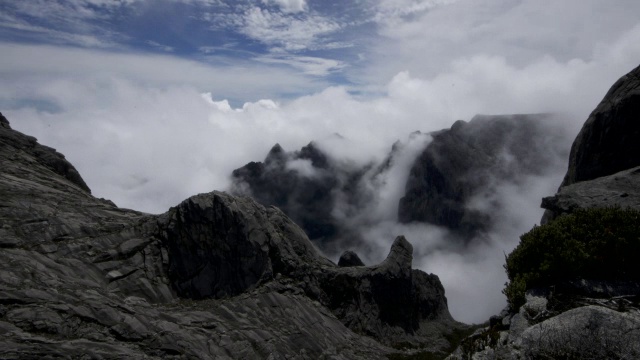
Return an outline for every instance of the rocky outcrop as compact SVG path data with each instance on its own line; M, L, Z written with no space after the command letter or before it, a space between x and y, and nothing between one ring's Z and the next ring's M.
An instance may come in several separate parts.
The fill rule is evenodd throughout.
M287 154L278 143L273 147L263 162L253 162L233 171L232 176L235 185L232 193L239 195L249 195L265 206L274 205L281 209L303 228L310 238L315 239L319 242L334 237L339 231L339 223L330 215L333 208L332 190L340 185L337 170L330 167L326 156L312 142L297 152ZM301 167L291 167L292 161Z
M619 79L611 88L597 107L590 115L572 145L567 172L556 196L544 198L541 206L546 210L541 222L546 223L575 209L590 207L616 206L638 208L640 204L637 199L640 192L640 182L638 182L637 169L640 163L640 66Z
M565 214L569 214L577 210L582 209L600 207L616 207L640 209L640 167L636 167L631 169L622 171L613 175L601 177L593 180L574 183L574 184L561 187L556 195L543 198L542 203L542 207L548 210L547 215L543 222L547 222L552 220L556 217Z
M178 296L197 299L210 297L223 298L234 296L265 286L271 289L303 294L327 307L348 327L358 333L369 335L386 344L414 339L420 333L421 321L428 320L452 321L448 311L443 287L436 276L411 269L412 247L402 236L396 239L386 260L379 265L367 267L339 267L319 255L304 233L276 207L265 208L249 198L238 198L222 193L214 192L191 197L159 218L161 237L169 252L168 277Z
M90 193L90 190L75 168L67 161L64 156L53 149L46 146L40 145L34 137L28 136L21 133L12 131L8 121L0 112L0 130L3 141L3 145L7 151L11 148L14 149L20 149L28 154L31 159L39 164L44 166L47 170L51 171L65 178L86 192Z
M615 83L586 121L576 138L572 146L567 173L561 186L567 186L578 182L590 180L609 175L634 167L640 166L640 115L640 65Z
M193 196L160 216L118 208L110 201L92 197L79 178L71 177L73 166L51 166L51 159L64 160L55 150L38 145L36 140L12 130L5 118L0 121L0 344L3 358L87 357L92 358L259 358L282 359L287 358L378 359L405 351L389 347L401 343L436 352L450 345L441 334L460 326L449 317L444 290L437 277L411 268L411 245L401 237L395 241L388 259L376 266L339 267L320 256L302 230L277 208L261 206L252 200L217 192Z
M414 163L407 181L404 197L400 199L398 217L400 222L425 222L446 227L468 238L490 227L500 204L491 203L491 195L500 184L521 182L527 176L544 174L566 151L563 145L564 132L553 122L554 116L539 114L535 115L476 116L468 123L461 120L453 124L451 128L432 134L433 140ZM484 206L476 207L470 205L471 199L479 199Z
M500 316L492 317L490 326L478 330L475 334L463 341L463 345L446 359L451 360L459 360L471 358L480 360L499 359L509 360L524 359L631 359L640 357L640 312L637 301L630 301L628 297L610 297L606 299L583 297L557 300L552 292L528 292L527 301L516 314L510 313L507 308ZM569 310L554 307L576 301Z

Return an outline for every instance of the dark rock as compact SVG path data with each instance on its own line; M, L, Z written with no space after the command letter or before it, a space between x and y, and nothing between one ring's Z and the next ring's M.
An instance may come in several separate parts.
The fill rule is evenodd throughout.
M323 274L324 279L318 284L328 299L328 307L349 327L357 332L373 336L388 344L401 340L406 341L415 341L426 331L424 320L451 321L444 295L444 290L437 276L411 269L413 247L401 235L394 242L387 258L379 265L368 267L351 267L339 268Z
M2 127L6 129L10 129L10 124L8 120L0 113L0 127Z
M216 192L194 196L159 216L119 208L107 201L94 198L65 172L52 169L49 159L65 160L52 149L37 144L35 140L13 130L3 120L0 130L0 317L0 346L3 358L197 358L321 358L382 359L397 351L386 346L405 341L434 352L449 346L442 333L460 326L450 318L443 289L437 277L411 268L411 245L401 237L394 242L389 257L378 266L340 268L319 254L302 230L277 208L266 208L249 199Z
M586 121L572 145L567 172L556 196L543 198L542 207L547 209L541 221L543 224L575 209L591 207L617 206L638 208L638 195L639 189L637 173L623 171L640 166L640 66L618 80L611 88Z
M516 184L527 176L544 174L565 151L563 144L564 132L553 122L554 116L539 114L535 115L475 116L470 122L458 121L449 129L432 134L433 140L415 162L412 168L406 185L405 196L399 200L398 220L402 222L425 222L447 227L466 237L471 237L489 227L494 220L493 216L500 204L492 203L490 197L500 183L508 182ZM483 201L483 210L469 206L469 201L476 197L489 197Z
M338 174L334 171L329 171L328 158L311 142L299 151L291 154L285 152L279 144L275 145L268 154L263 163L252 162L232 172L232 176L235 186L232 192L238 195L249 195L265 206L273 205L281 209L303 228L310 238L322 243L325 239L332 239L339 231L339 224L331 214L334 204L331 194L333 189L339 186ZM308 161L314 174L301 174L294 169L288 168L287 163L291 160Z
M338 262L338 266L343 267L364 266L364 264L357 254L355 252L351 251L345 251L340 257Z
M39 144L35 138L12 130L7 119L0 113L0 135L2 151L8 155L14 154L18 151L22 151L27 156L44 166L48 170L60 175L79 187L81 189L89 193L91 192L89 188L75 168L66 160L64 156L53 149Z
M188 199L169 212L165 231L165 242L170 255L169 276L179 296L198 299L210 297L222 298L239 294L272 277L272 268L269 256L269 235L264 229L268 221L263 211L257 211L256 204L244 199L236 199L221 193L197 195Z
M547 209L544 216L542 223L546 223L564 214L569 214L577 210L582 209L602 207L616 207L640 209L640 166L608 176L601 177L590 181L584 181L561 187L555 196L542 198L541 207Z
M575 183L613 174L640 165L640 65L619 79L611 88L600 103L586 121L572 145L568 170L561 186L567 186Z

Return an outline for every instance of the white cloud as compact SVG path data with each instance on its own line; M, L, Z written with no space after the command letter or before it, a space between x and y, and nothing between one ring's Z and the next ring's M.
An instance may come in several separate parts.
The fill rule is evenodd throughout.
M404 21L408 17L415 16L423 13L436 7L453 3L459 0L379 0L375 8L374 20L387 26L394 26Z
M272 4L276 5L285 13L295 13L302 12L306 11L308 6L306 0L262 0L263 3Z
M265 72L265 65L257 65L236 60L230 65L209 65L205 63L169 56L134 54L124 54L47 46L34 46L0 43L0 50L4 54L0 59L0 79L10 82L19 78L21 83L20 89L11 89L12 92L19 92L18 98L45 96L46 100L59 102L70 108L83 106L83 100L69 104L69 95L63 100L58 99L64 94L44 94L38 88L43 77L49 80L53 77L66 81L94 83L99 84L101 80L107 80L114 76L126 78L142 84L161 87L172 84L177 85L189 84L203 92L211 92L217 97L224 97L235 100L256 100L283 92L289 94L312 92L326 87L327 83L317 79L311 80L298 72L278 67L269 68ZM87 94L77 94L81 98Z
M295 159L287 162L285 168L288 170L292 170L296 172L301 176L310 178L314 178L318 176L318 171L313 166L311 160L305 159Z
M259 56L254 60L269 64L281 64L290 66L301 70L304 74L318 76L325 76L333 72L339 71L343 69L347 66L344 62L336 60L316 57L304 56L298 56L286 54L272 54L264 56Z
M148 40L147 43L149 45L160 50L167 52L172 52L176 49L175 48L167 45L164 45L154 41Z
M321 37L333 33L341 28L338 23L330 19L317 15L312 14L301 17L294 17L289 15L271 11L257 7L251 7L242 14L231 16L226 19L227 22L231 21L238 31L253 39L257 40L271 47L283 49L287 51L297 51L306 49L312 47L317 48L321 47Z
M633 0L622 0L612 3L599 0L569 0L559 1L549 0L531 1L509 0L460 0L449 3L444 2L432 9L387 25L383 22L378 30L382 37L370 55L375 64L365 70L369 82L378 82L389 79L400 71L407 70L417 77L433 77L440 73L454 61L479 55L503 57L511 66L521 67L538 62L546 56L562 63L575 59L589 62L595 59L594 49L600 46L608 46L619 39L620 34L628 31L638 24L636 13L640 13L640 2ZM639 45L628 44L634 49Z

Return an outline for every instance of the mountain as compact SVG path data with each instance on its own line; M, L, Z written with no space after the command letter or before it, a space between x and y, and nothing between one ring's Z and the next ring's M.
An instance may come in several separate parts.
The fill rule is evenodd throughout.
M95 198L74 167L52 148L37 144L36 139L12 130L7 119L0 115L0 320L2 359L51 358L55 357L119 359L188 358L247 358L292 359L315 358L350 359L381 359L419 351L445 355L451 333L467 328L451 319L443 287L437 276L412 269L412 246L402 237L395 238L387 259L375 266L360 266L352 261L338 266L320 255L303 231L278 208L263 206L246 197L236 197L220 192L195 195L158 216L117 207L108 200Z
M627 359L640 358L640 270L636 269L640 239L637 232L640 204L640 65L616 82L586 121L572 145L567 173L556 195L542 199L542 206L547 209L541 226L522 236L521 244L513 251L518 253L518 258L507 257L507 272L533 265L533 271L549 273L550 269L560 269L561 278L546 276L537 283L531 280L536 274L523 274L522 289L510 288L524 292L523 304L516 308L514 304L490 319L489 325L463 341L462 345L448 359L453 360L472 359ZM531 264L524 264L524 253L538 260ZM565 278L570 270L583 274ZM541 247L544 239L549 240L547 247ZM617 219L612 224L605 219ZM561 256L555 253L562 249Z
M339 220L332 217L332 211L335 205L332 193L339 188L349 187L349 179L353 183L357 182L362 175L361 171L339 168L330 161L327 155L314 144L310 143L298 151L291 153L286 152L279 144L274 145L263 162L252 162L232 172L235 186L233 193L251 196L262 204L267 206L271 205L276 206L282 210L304 229L309 237L319 243L329 241L338 236L342 229ZM346 192L351 194L355 199L355 192ZM342 179L348 179L346 184Z
M452 127L432 134L433 139L415 161L411 168L405 189L405 194L399 201L398 220L403 223L424 222L445 227L468 239L488 230L498 220L495 215L500 209L500 204L491 202L491 195L501 186L511 183L518 184L528 177L545 174L558 158L566 158L564 144L565 133L561 128L557 116L548 114L530 114L526 115L479 115L467 122L459 120ZM479 201L482 206L471 206L472 201Z
M298 151L288 152L276 143L263 162L252 162L233 171L233 193L252 197L265 206L272 205L279 207L298 224L321 249L330 253L333 248L366 247L367 241L360 233L362 229L383 221L416 222L443 227L467 241L491 229L500 218L501 204L495 201L494 195L500 187L510 184L521 185L531 177L544 175L559 166L558 160L568 157L568 138L559 116L548 114L527 114L523 115L477 115L470 122L458 121L450 128L426 134L415 132L406 140L396 142L386 157L379 163L345 166L344 162L325 154L319 146L313 142ZM382 194L393 193L397 196L385 205L392 214L389 218L376 217L374 209L382 202ZM390 180L402 179L397 189L389 189Z

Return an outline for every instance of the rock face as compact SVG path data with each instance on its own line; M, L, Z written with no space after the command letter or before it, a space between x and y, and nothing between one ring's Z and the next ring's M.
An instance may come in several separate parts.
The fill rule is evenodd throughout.
M411 268L412 246L402 237L395 240L388 258L378 266L339 267L319 255L303 231L278 209L260 205L249 199L216 192L193 196L160 216L118 208L110 201L94 198L74 168L52 149L38 145L35 139L12 130L4 116L0 119L0 331L2 358L88 357L93 358L247 358L292 359L315 358L348 359L377 359L404 352L389 346L401 343L436 352L450 345L442 335L459 326L449 315L443 289L437 277Z
M499 183L517 183L529 175L541 175L561 156L567 150L562 147L564 134L554 123L552 115L526 115L484 116L478 115L468 122L458 121L449 129L432 134L433 140L414 163L407 181L405 195L399 202L398 219L402 222L425 222L443 226L456 231L467 238L487 229L493 221L492 215L501 205L490 203L490 194L496 190ZM481 208L470 206L470 200L479 199L484 204Z
M640 164L640 66L619 79L611 88L584 124L572 145L567 173L556 195L543 199L542 207L547 209L541 223L548 222L565 213L570 213L573 209L589 207L618 206L639 208L638 194L640 193L640 185L638 181L637 168Z
M357 183L362 174L361 170L343 169L334 166L327 157L313 142L298 151L290 153L277 144L273 147L263 162L253 162L233 171L232 176L235 186L232 192L238 195L249 195L265 206L276 206L303 228L309 237L319 244L331 241L343 230L339 220L331 215L335 205L334 192L345 189ZM342 191L347 194L351 194L356 198L356 191Z
M569 214L579 209L599 207L613 207L617 206L625 208L629 208L640 209L640 167L631 168L608 176L605 176L588 181L584 181L561 187L556 195L542 199L542 207L548 210L547 214L554 214L549 218L545 219L545 223L558 216L565 214Z
M560 166L558 159L566 159L569 150L566 146L566 133L560 126L561 122L555 115L541 114L530 115L476 116L470 122L458 121L451 128L429 134L413 133L407 143L396 142L388 155L380 164L370 164L360 167L342 167L312 143L296 152L286 152L278 145L274 146L263 162L253 162L233 171L234 193L252 196L261 204L278 206L307 232L310 238L323 249L336 247L341 249L364 242L359 240L361 223L354 226L352 219L363 219L363 214L374 208L379 185L386 181L385 176L406 154L406 145L417 139L424 139L418 151L409 159L410 171L404 189L399 188L397 218L401 223L420 222L443 226L466 238L470 238L490 228L497 219L501 205L494 200L497 189L505 183L518 185L531 176L541 175ZM404 169L402 174L393 173L394 181L407 175ZM339 246L330 246L333 241L339 242Z
M567 173L561 186L567 186L575 183L613 174L626 169L640 166L640 115L640 66L639 66L618 80L611 88L601 102L591 114L581 129L572 146Z

